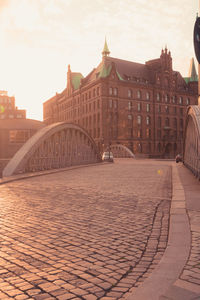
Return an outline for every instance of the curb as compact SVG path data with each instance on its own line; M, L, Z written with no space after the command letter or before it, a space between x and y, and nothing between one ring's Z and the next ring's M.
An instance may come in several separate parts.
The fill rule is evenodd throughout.
M80 165L57 169L55 169L43 171L31 173L25 173L11 176L7 177L0 178L0 185L11 182L20 180L27 179L40 176L49 175L54 173L58 173L68 171L75 169L77 169L87 167L95 166L101 164L107 164L107 162L99 162L97 163L93 163L84 165Z
M133 293L128 296L125 300L159 300L168 290L179 278L180 274L186 263L189 256L190 251L191 235L190 229L189 220L186 210L185 195L183 187L179 177L177 167L172 165L172 198L171 205L170 214L169 237L167 246L162 258L157 266L152 273L138 288L134 289Z

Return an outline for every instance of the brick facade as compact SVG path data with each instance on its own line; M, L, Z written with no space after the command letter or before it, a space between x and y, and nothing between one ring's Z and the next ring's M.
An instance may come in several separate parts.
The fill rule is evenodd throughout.
M67 87L63 92L54 96L43 104L43 109L44 123L49 124L60 121L78 124L88 131L95 141L101 151L105 150L109 145L120 143L128 147L134 154L152 157L173 157L178 153L182 153L184 131L186 110L189 104L197 104L198 88L198 83L196 78L189 77L185 81L179 72L173 70L171 54L167 49L162 50L160 58L141 64L114 58L109 56L109 49L104 46L102 61L89 75L84 78L81 73L73 73L68 65L67 82Z

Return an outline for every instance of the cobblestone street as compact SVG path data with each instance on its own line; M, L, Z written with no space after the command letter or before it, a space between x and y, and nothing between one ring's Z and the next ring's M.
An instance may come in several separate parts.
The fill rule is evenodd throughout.
M103 299L107 300L124 299L150 274L161 258L166 247L168 236L169 210L171 201L171 163L160 161L121 159L112 164L105 164L79 168L73 170L21 180L0 185L0 288L0 299L84 299L88 300Z

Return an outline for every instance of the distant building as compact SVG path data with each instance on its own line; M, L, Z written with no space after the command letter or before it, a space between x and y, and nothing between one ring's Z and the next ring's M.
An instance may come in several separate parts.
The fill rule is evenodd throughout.
M15 105L15 97L11 96L12 97L8 96L7 91L0 91L0 120L7 119L25 119L26 117L26 110L22 110L18 109Z
M15 97L9 97L5 91L1 91L0 94L0 175L3 168L6 164L21 147L27 140L41 128L45 126L43 122L35 120L30 119L26 119L26 110L18 110L15 106Z
M84 78L81 73L71 72L70 66L68 66L67 79L67 86L63 91L46 101L43 105L43 115L45 124L50 124L55 122L62 121L78 124L88 131L95 141L101 151L115 144L121 144L127 147L135 154L150 157L173 157L178 153L182 152L186 110L189 104L197 104L198 92L198 82L194 62L192 60L191 74L185 80L178 71L173 71L171 53L166 48L162 50L159 58L148 61L144 64L137 63L115 58L109 56L110 52L105 40L101 63Z

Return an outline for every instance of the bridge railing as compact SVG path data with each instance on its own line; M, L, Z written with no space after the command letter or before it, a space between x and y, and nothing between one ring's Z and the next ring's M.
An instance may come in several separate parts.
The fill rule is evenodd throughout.
M196 106L190 106L188 109L187 113L186 124L184 142L184 150L183 161L185 166L192 171L193 174L199 179L200 179L200 106L198 105Z

